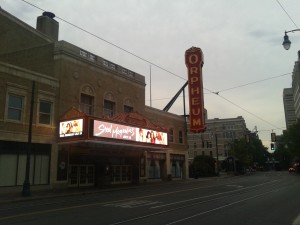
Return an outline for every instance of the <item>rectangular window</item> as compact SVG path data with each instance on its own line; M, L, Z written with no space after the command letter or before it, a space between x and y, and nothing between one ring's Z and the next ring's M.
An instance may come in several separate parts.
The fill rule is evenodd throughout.
M126 113L133 112L133 107L125 105L124 106L124 112Z
M35 156L34 169L34 178L33 183L36 184L48 184L49 176L49 172L48 174L49 168L49 156L47 155L37 155Z
M212 142L208 141L207 142L207 148L212 148Z
M51 102L41 100L39 104L39 123L41 124L45 124L50 125L51 123L52 104Z
M24 154L0 154L0 186L19 186L23 185L25 179L26 163L27 156ZM50 159L49 155L31 155L30 160L30 165L29 180L32 185L49 184L49 165Z
M9 95L8 104L8 108L7 119L19 121L23 120L22 119L23 105L24 97L16 95L10 94Z
M0 154L0 186L11 186L15 185L16 179L17 158L17 155L9 154Z
M114 115L115 103L107 100L104 100L104 115L114 116L112 115Z
M179 143L183 143L183 133L181 129L179 132Z
M169 142L173 142L174 140L174 136L173 135L174 131L171 127L171 129L169 129Z
M92 96L87 95L83 94L81 94L81 97L80 110L88 115L93 115L93 111L94 97Z

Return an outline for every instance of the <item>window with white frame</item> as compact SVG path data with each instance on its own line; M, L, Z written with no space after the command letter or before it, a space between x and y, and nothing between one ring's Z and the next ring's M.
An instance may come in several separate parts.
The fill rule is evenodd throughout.
M8 96L8 102L7 115L7 119L12 120L18 121L22 121L22 116L24 108L24 96L22 96L14 94L9 93Z
M51 125L52 119L51 115L52 113L53 103L49 101L41 100L39 102L39 122L40 124Z

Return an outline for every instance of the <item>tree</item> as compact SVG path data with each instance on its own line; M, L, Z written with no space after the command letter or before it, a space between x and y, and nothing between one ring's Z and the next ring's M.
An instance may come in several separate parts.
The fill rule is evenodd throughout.
M190 176L195 178L202 177L215 176L215 159L210 156L202 155L200 156L196 156L193 161L193 162L190 167Z
M300 120L298 120L294 125L290 126L287 130L283 132L283 134L282 138L278 141L277 148L274 153L274 157L279 161L284 168L286 168L292 164L294 163L298 163L299 165L300 157ZM297 172L300 172L299 168Z
M276 148L273 155L275 159L275 160L279 162L279 165L281 169L288 169L292 161L293 156L292 155L288 148L288 145L285 144L283 136L277 140L277 143Z
M287 147L287 148L294 157L300 158L300 120L298 120L297 123L289 127L286 132L283 133L283 141Z
M234 140L234 141L231 146L231 150L229 152L230 155L236 157L239 161L239 162L243 167L256 166L264 166L266 161L266 158L269 154L266 147L264 147L261 141L261 140L256 137L251 137L248 142L244 139Z
M264 166L266 162L266 158L271 154L267 151L267 147L266 147L263 145L261 140L257 138L252 138L250 142L250 154L252 154L253 164L255 163L260 166Z
M240 164L244 167L248 167L252 164L253 160L249 151L250 151L250 149L245 139L241 139L237 140L234 140L233 145L230 151L230 155L234 156L238 159Z

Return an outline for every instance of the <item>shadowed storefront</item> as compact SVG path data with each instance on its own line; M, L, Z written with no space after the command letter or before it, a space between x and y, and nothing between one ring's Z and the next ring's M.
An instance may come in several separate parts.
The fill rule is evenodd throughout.
M138 183L142 181L161 180L169 179L172 177L182 178L182 172L185 159L185 155L172 155L168 154L168 137L166 129L152 123L146 118L136 112L124 113L114 117L105 117L99 118L87 116L83 113L72 107L61 119L58 149L57 176L58 181L67 181L69 187L93 186L98 186L118 184ZM170 166L170 172L167 171Z

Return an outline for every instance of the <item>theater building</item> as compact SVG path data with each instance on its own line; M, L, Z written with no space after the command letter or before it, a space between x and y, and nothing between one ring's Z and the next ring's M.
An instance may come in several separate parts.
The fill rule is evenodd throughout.
M188 177L188 152L186 132L186 122L184 117L156 109L145 105L145 77L141 75L65 41L58 41L58 33L59 25L52 13L45 13L37 19L37 28L32 28L7 12L0 8L0 46L0 75L1 79L0 100L2 106L0 112L0 187L18 187L22 185L25 177L26 155L30 149L30 183L34 186L44 186L54 188L112 185L168 180L173 179L184 179Z

